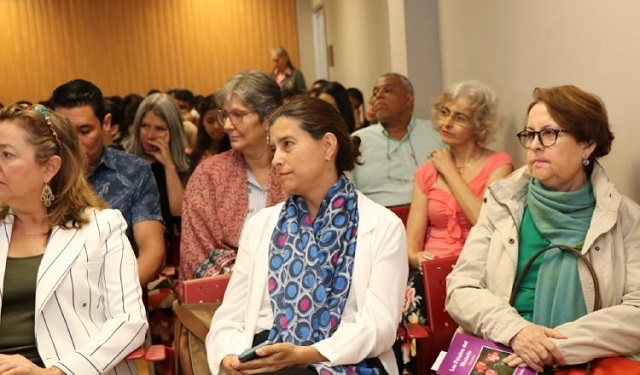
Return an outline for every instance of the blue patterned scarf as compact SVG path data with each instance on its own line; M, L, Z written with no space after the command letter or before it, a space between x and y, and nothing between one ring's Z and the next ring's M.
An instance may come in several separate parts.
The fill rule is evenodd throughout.
M541 235L552 244L564 244L580 250L584 242L595 207L595 200L589 179L578 191L568 192L549 191L537 180L531 179L528 190L527 203L533 220ZM539 269L536 285L534 306L532 322L551 328L567 322L576 320L587 312L579 276L577 263L578 259L573 253L557 249L546 251Z
M289 342L297 345L308 346L331 336L338 326L349 294L356 246L358 219L356 187L342 174L337 182L332 186L321 204L314 220L310 218L306 202L302 197L294 195L289 197L285 203L271 238L269 261L268 287L274 319L274 324L269 334L269 339L274 342ZM363 360L360 364L347 366L329 366L321 363L310 366L320 374L372 373Z

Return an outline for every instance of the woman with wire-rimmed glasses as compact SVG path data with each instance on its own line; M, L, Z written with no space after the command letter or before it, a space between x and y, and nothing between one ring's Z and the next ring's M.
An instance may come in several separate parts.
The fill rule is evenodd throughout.
M410 211L407 223L408 259L410 271L405 304L404 321L426 324L426 316L421 263L435 258L456 255L460 253L471 228L476 221L482 204L482 196L486 187L492 182L513 172L513 162L508 153L489 150L486 146L497 127L497 99L493 91L485 85L476 81L463 81L448 87L434 102L432 109L433 124L446 148L431 151L430 160L416 170ZM415 342L403 342L403 362L409 371L415 372L415 364L410 355L410 348Z
M604 104L598 97L573 86L535 88L524 129L516 135L527 154L527 165L488 187L483 208L454 269L447 279L447 310L464 331L512 347L515 352L503 361L510 366L529 366L540 373L545 367L580 364L597 358L630 355L640 359L640 325L631 323L640 321L640 207L617 191L596 160L610 153L613 138ZM595 280L582 260L566 247L578 250L595 269ZM527 273L525 266L539 250L554 247L535 260ZM524 274L523 283L515 282Z
M218 118L229 138L232 149L208 158L200 163L192 175L186 188L183 206L180 266L180 279L189 279L227 272L232 266L234 261L241 229L246 221L261 209L284 200L286 195L275 178L275 173L271 166L273 154L268 143L268 118L270 113L282 104L281 89L269 75L258 71L244 71L232 77L215 95L221 109Z

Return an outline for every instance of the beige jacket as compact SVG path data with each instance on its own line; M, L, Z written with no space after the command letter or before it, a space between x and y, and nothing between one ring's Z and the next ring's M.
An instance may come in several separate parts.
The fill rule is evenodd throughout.
M580 263L579 273L588 314L580 319L556 327L567 339L553 339L569 364L583 363L598 357L635 354L634 359L640 359L640 345L640 207L634 202L618 193L600 166L596 164L591 179L596 200L596 206L582 251L592 263L598 276L603 303L603 309L593 312L594 289L591 277L586 267ZM531 323L523 319L508 302L515 277L519 245L518 232L523 213L528 183L530 177L527 167L523 167L510 176L491 185L486 191L479 219L469 236L456 266L447 279L447 295L446 306L449 312L465 331L507 345L518 332Z

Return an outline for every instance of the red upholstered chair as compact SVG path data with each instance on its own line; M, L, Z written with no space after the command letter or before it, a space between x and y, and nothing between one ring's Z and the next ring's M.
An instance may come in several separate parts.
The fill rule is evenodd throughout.
M231 271L229 273L196 279L186 280L181 283L181 301L185 303L218 303L222 301L228 283L231 276Z
M227 274L183 281L179 286L181 294L181 301L185 303L218 303L222 301L231 273ZM142 346L127 356L127 360L142 360L148 363L170 361L162 366L164 371L170 371L175 369L175 349L161 345L153 345L146 350ZM205 333L208 328L203 326ZM171 375L167 373L162 375Z
M388 206L387 208L396 214L402 221L405 226L406 226L410 208L410 204L405 204L407 205Z
M148 348L140 347L129 354L125 359L135 361L138 368L142 374L148 374L149 372L147 368L149 366L153 366L153 363L160 362L169 361L166 368L173 369L173 349L162 345L152 345ZM165 374L169 375L173 374Z
M458 325L450 316L445 309L446 289L446 278L453 268L458 258L456 255L452 257L438 258L423 262L422 266L425 294L425 302L427 306L428 326L417 324L406 324L399 329L399 335L406 335L410 338L417 340L418 375L435 374L430 369L441 350L446 351Z

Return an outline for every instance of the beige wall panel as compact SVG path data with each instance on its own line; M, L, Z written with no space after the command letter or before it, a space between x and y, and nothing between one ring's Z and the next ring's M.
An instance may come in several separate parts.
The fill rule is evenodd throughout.
M32 101L46 100L56 86L71 79L81 77L92 81L102 88L105 95L125 95L132 92L143 94L153 88L164 90L171 87L184 87L201 94L208 94L216 90L235 72L245 69L271 70L269 49L281 43L289 52L294 64L298 64L298 47L296 5L295 0L0 0L0 15L4 22L0 30L0 67L0 102L7 104L24 99Z
M381 74L391 71L391 60L389 13L387 0L325 0L325 9L327 33L327 45L333 45L334 61L334 66L329 68L330 79L341 83L346 87L358 87L367 99L370 96L377 77Z
M508 121L494 147L511 152L519 166L525 162L525 152L518 144L514 134L521 129L534 87L573 84L600 96L606 104L615 137L611 153L602 160L609 176L622 192L640 202L640 176L637 172L640 164L640 153L636 145L640 136L640 106L637 93L640 86L640 48L640 29L637 22L640 17L640 2L630 0L620 1L571 0L563 1L546 0L528 1L498 0L473 1L463 0L439 0L443 79L445 85L464 79L478 79L493 87L500 96L502 111Z

